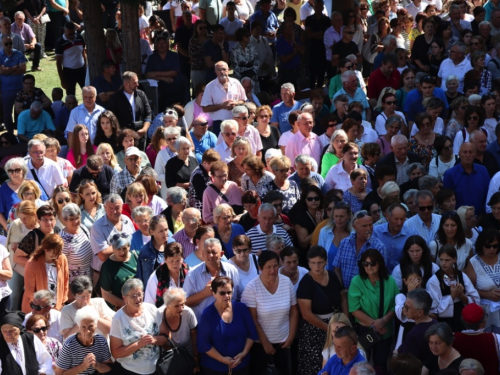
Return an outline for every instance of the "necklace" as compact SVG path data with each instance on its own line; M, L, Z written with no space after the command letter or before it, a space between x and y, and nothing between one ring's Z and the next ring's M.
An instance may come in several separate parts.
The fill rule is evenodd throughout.
M452 355L455 350L453 347L452 349L448 355L446 359L447 360L441 359L441 357L438 358L438 361L441 369L442 368L448 367L444 365L447 364L449 364L449 361Z

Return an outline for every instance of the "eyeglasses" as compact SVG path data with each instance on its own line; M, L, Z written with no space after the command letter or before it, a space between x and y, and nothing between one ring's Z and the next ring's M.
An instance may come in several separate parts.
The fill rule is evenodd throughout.
M469 106L460 106L459 109L465 111L468 107Z
M338 338L349 337L355 345L356 343L357 345L357 340L350 334L349 329L351 327L343 326L342 327L338 327L335 331L335 337Z
M58 199L57 202L59 204L63 204L64 202L69 203L71 201L70 198L65 198L63 199Z
M202 126L203 127L208 126L208 122L205 122L201 123L195 124L195 126Z
M245 116L241 117L235 117L235 119L246 120L248 119L248 116Z
M483 248L490 249L497 249L499 248L499 244L497 243L495 244L486 244L482 245L485 247Z
M247 204L243 204L243 206L244 210L248 211L250 210L258 204L256 203L251 203Z
M231 136L235 136L238 134L236 132L233 132L229 133L222 133L228 137Z
M55 304L49 305L44 306L36 305L32 302L30 302L30 307L35 310L37 311L41 311L41 310L46 308L49 307L53 307L54 305Z
M9 169L7 170L8 174L15 174L13 173L17 174L22 172L22 169L21 168L18 168L14 169Z
M43 327L32 329L33 332L38 334L39 333L42 331L45 332L48 330L48 327L45 326Z
M226 174L222 175L216 175L212 176L215 178L222 179L227 179L228 177L228 175Z
M94 182L94 181L87 179L81 181L79 186L83 187L84 186L88 184L93 184ZM92 174L96 174L100 173L100 171L98 172L93 172L89 170L90 173Z
M166 138L166 139L168 142L172 142L177 140L177 137L172 137L174 138Z
M289 168L284 168L286 169L276 169L275 172L283 173L287 173L289 170Z
M385 104L390 105L395 105L396 103L396 101L386 101Z
M411 308L405 303L403 307L404 309L408 311L408 310L412 309L417 310L421 310L419 309Z
M371 212L372 217L374 215L380 214L381 213L381 209L380 208L372 211Z
M240 249L233 249L234 253L238 254L245 253L250 253L251 251L251 249L249 248L242 248Z
M75 296L75 299L80 300L90 300L91 298L91 294L87 294L89 295L81 296Z
M479 119L479 117L477 116L470 116L469 115L468 120L474 120L474 121Z
M330 128L335 127L338 125L335 123L328 123L327 127Z
M218 291L219 295L224 296L229 295L229 296L233 294L233 291L219 291L219 293Z
M4 46L12 46L13 44L13 42L8 42L4 43Z
M321 200L322 199L318 196L314 196L316 197L307 197L306 200L310 202L315 201L316 201L316 202Z
M434 210L434 206L430 205L428 206L419 206L419 210L422 211L422 212L427 210L428 211L432 211Z
M134 300L138 298L141 299L143 298L144 294L142 293L137 293L139 294L128 295L128 297Z
M113 240L111 241L116 241L121 238L128 238L128 234L126 233L118 233L114 235L113 235L111 239Z
M377 261L373 261L367 262L368 261L363 261L362 263L363 267L375 267L378 263Z

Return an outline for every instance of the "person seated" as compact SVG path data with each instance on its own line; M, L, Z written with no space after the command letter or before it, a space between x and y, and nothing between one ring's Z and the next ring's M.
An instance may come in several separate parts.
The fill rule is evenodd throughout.
M53 118L55 113L51 107L52 102L46 95L43 90L35 86L35 77L31 74L26 74L23 78L23 89L17 93L14 107L16 115L20 114L24 110L30 109L31 104L35 101L39 101L43 104L43 109L49 113Z
M18 138L23 142L28 142L32 139L34 135L44 132L48 130L55 132L56 129L49 114L43 110L43 106L41 102L35 100L31 105L29 110L25 110L18 116Z
M122 80L120 74L117 74L117 70L113 61L109 60L106 60L101 63L101 68L102 74L96 77L92 83L92 86L96 87L97 95L97 103L105 108L110 99L113 94L119 90L122 84Z

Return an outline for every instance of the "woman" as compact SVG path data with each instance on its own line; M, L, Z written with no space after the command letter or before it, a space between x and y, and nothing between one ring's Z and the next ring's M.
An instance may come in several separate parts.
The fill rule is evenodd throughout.
M415 72L410 68L406 68L401 74L400 84L400 88L395 93L396 97L397 107L400 108L404 108L405 103L406 99L408 93L415 88Z
M495 131L499 118L497 114L496 105L496 98L494 94L486 94L482 95L481 102L481 106L484 112L485 116L484 124L483 128L487 130L488 134L487 133L488 140L487 138L488 143L492 143L496 141Z
M482 129L488 137L489 133L483 126L485 117L484 112L480 106L469 105L464 114L465 120L464 128L456 133L453 144L453 151L455 155L458 155L461 145L465 142L469 142L469 138L471 133L476 130Z
M456 99L465 95L461 94L463 93L458 92L459 80L455 75L448 75L445 79L445 83L446 89L445 93L447 100L449 106Z
M471 50L471 40L473 36L473 33L471 29L467 29L467 28L461 31L460 41L464 43L466 45L467 49L467 53L469 53Z
M203 51L203 47L204 43L208 40L208 36L207 23L202 20L197 20L194 25L194 30L193 35L189 42L188 49L191 62L191 80L194 88L200 84L205 84L206 82L205 73L207 68L205 62Z
M159 214L168 207L167 203L163 199L158 196L160 189L156 182L154 177L146 174L141 174L136 178L136 182L140 183L144 187L146 194L148 207L152 208L154 214Z
M261 159L254 155L249 155L242 161L242 165L244 169L245 173L241 179L241 187L243 191L253 190L257 191L260 196L264 196L267 191L266 186L272 181L274 176L269 172L265 170L265 166Z
M347 133L348 142L359 143L360 143L359 138L358 140L359 132L359 124L351 118L347 118L342 124L341 126L341 130L343 130Z
M117 32L113 29L109 29L105 32L106 46L106 54L108 60L113 61L116 71L120 73L120 67L122 60L123 52L123 48L121 43Z
M174 187L167 190L167 201L168 207L160 214L165 216L169 228L173 234L184 228L184 225L182 221L182 213L187 206L187 195L186 190L179 187Z
M429 246L432 257L438 265L440 265L438 256L437 258L438 249L445 245L451 245L457 250L457 261L456 265L458 270L464 270L468 259L473 256L473 245L465 236L460 218L456 212L452 211L453 212L446 212L442 214L439 227L436 233L436 239L430 242Z
M240 280L241 291L245 289L247 284L253 279L260 274L260 272L256 255L251 253L252 251L252 246L251 239L245 235L237 235L232 242L232 250L235 255L229 259L229 263L233 264L237 268Z
M146 148L146 153L153 167L155 166L156 159L158 154L162 149L166 147L166 142L164 134L164 128L161 126L155 130L150 143Z
M75 168L79 168L86 163L88 156L93 155L97 149L97 146L92 146L89 135L89 131L85 125L78 124L74 127L72 141L68 151L67 158Z
M126 195L126 202L123 206L122 210L122 214L126 215L127 217L132 218L131 214L133 210L137 207L141 206L145 206L149 203L148 198L146 191L144 187L140 182L134 182L127 186ZM136 231L138 228L136 224L134 224Z
M67 187L59 186L54 189L53 196L51 200L52 205L56 211L56 226L60 231L67 225L62 215L63 208L71 202L71 194Z
M61 375L74 372L89 374L102 373L106 373L112 370L112 361L107 339L96 331L100 317L98 313L91 306L87 306L80 309L76 312L75 321L79 328L78 332L74 335L68 338L64 343L56 363L56 375Z
M452 328L446 323L437 323L428 329L425 334L425 338L433 355L424 363L424 367L422 369L422 375L433 375L441 373L442 370L449 369L453 369L458 370L463 359L464 359L459 352L455 349L453 347L454 336Z
M438 253L440 268L428 281L426 288L433 300L431 313L436 314L438 321L445 322L451 326L453 330L458 332L464 329L463 323L461 319L461 313L464 306L468 304L480 300L480 296L467 275L457 268L457 251L452 245L445 245L440 248Z
M47 202L41 200L41 191L38 184L32 180L25 180L21 185L18 190L17 196L22 200L18 203L15 203L9 211L7 218L7 222L9 227L14 220L18 218L17 211L19 206L22 201L30 201L34 202L37 208L41 207L43 205L47 205Z
M432 42L434 40L434 36L435 24L433 18L425 18L422 22L423 33L416 38L411 51L412 60L420 71L429 72L429 62L430 62L428 53Z
M439 215L443 215L448 212L456 212L456 198L454 190L448 188L440 189L436 195L435 200L436 205L439 209ZM463 231L463 226L462 229Z
M231 206L236 214L238 215L243 212L241 204L242 193L239 187L233 182L228 180L228 168L225 162L221 161L218 161L213 163L210 170L212 178L212 182L203 193L203 207L202 216L205 223L209 225L214 222L214 216L213 211L220 203L226 203ZM261 163L260 159L254 156L255 160L259 163Z
M47 3L42 0L34 0L34 1L24 4L24 12L26 16L26 21L33 31L35 35L37 42L41 44L40 57L46 57L45 50L45 45L47 22L42 22L42 18L48 16L47 11ZM42 69L38 67L32 67L32 71L41 71ZM52 12L55 9L51 7ZM59 5L58 3L55 4Z
M390 92L386 92L382 97L382 105L383 111L378 115L376 120L375 129L379 136L383 136L388 132L386 128L386 123L389 117L395 116L399 116L404 121L406 126L405 118L404 114L400 111L396 111L397 103L396 94Z
M313 246L307 253L308 264L310 268L309 273L303 277L299 284L297 292L297 300L302 318L299 325L298 358L298 372L301 374L317 374L321 369L322 361L322 357L321 353L323 344L326 340L326 335L328 328L328 322L335 312L341 309L347 314L347 302L345 299L345 294L341 294L342 288L341 284L334 271L327 271L325 268L327 260L327 253L325 249L319 246Z
M301 198L298 204L300 205L301 209L304 213L303 215L297 215L294 225L300 247L305 250L309 249L312 234L319 223L323 221L323 211L322 207L323 195L320 189L317 186L313 185L305 189L302 193Z
M132 234L131 245L131 251L138 253L144 245L150 241L151 237L149 231L149 223L154 214L153 210L147 206L137 206L132 212L132 220L139 228L136 232Z
M342 152L344 156L342 161L329 170L326 176L325 181L326 186L330 189L337 189L344 191L351 187L350 174L356 169L364 169L364 167L360 166L358 157L359 153L359 146L352 142L348 142L343 146Z
M64 242L63 253L67 258L69 270L69 277L71 282L77 276L83 275L92 277L92 263L94 256L91 245L90 238L90 233L86 227L81 224L81 212L78 206L74 203L70 203L62 209L62 216L66 223L66 227L59 233Z
M465 237L470 240L474 247L481 228L476 226L477 217L475 214L475 208L472 206L462 206L457 209L457 213L461 219L463 230L464 228Z
M2 315L8 310L9 306L10 296L12 293L10 286L6 283L13 277L13 272L11 267L11 263L9 257L9 251L2 245L0 245L0 315Z
M236 236L245 234L245 230L241 225L232 223L235 214L232 207L228 204L222 203L217 206L213 211L213 220L216 225L214 227L215 237L221 241L222 249L227 257L228 259L233 257L234 253L232 249L232 244L233 240Z
M259 276L249 282L243 292L241 301L248 306L250 313L257 328L259 342L254 344L252 351L252 359L250 373L254 374L261 373L268 360L265 355L271 356L278 371L283 374L289 374L293 371L290 367L291 361L291 351L290 347L294 339L297 329L299 315L295 292L293 285L289 278L278 273L279 261L278 255L271 251L263 251L258 260L261 272Z
M185 262L191 269L195 267L204 261L203 251L204 249L204 243L207 239L211 238L215 238L215 233L212 226L203 225L199 226L193 238L193 244L195 245L195 249L193 253L186 257ZM224 260L225 256L222 256L221 260Z
M51 291L54 296L55 309L60 311L68 299L69 272L67 258L62 252L64 243L61 237L55 234L49 234L42 240L41 244L35 251L26 265L25 272L25 288L22 306L22 311L28 314L31 310L30 303L32 302L34 293L39 290L45 289Z
M246 191L242 196L241 200L245 213L240 217L239 224L247 231L257 225L258 210L262 202L257 192L253 191Z
M440 39L443 40L445 46L445 50L448 55L452 45L453 45L458 41L457 37L453 36L453 33L450 21L443 21L438 24L438 25L436 29L435 36L436 39Z
M164 132L164 136L167 143L167 147L166 147L158 153L155 165L155 170L157 174L157 181L161 183L161 195L165 200L167 187L165 183L165 166L169 160L177 155L177 152L175 146L177 140L181 135L180 128L176 126L170 126L165 128Z
M373 62L375 58L379 52L383 51L384 47L382 41L391 31L389 19L385 17L381 17L377 22L377 32L371 36L367 43L369 43L369 54L367 53L363 53L364 58L369 65L369 69L363 69L364 77L368 77L370 72L372 71ZM368 52L364 49L368 47L364 47L362 52Z
M275 177L270 183L268 183L265 189L267 192L277 190L283 195L282 208L284 214L287 215L295 204L300 198L300 191L295 181L290 180L287 178L291 163L287 156L280 156L271 159L269 165Z
M444 60L448 58L446 51L444 42L440 39L433 39L430 45L430 52L431 56L429 62L429 69L428 73L433 77L437 77L441 64Z
M245 169L242 164L243 161L247 156L252 155L251 148L249 140L245 137L242 137L235 140L231 146L231 155L234 159L227 164L228 168L228 179L233 182L235 182L241 188L241 179L245 172Z
M115 154L119 152L121 149L118 142L118 137L121 132L120 126L118 120L114 114L110 111L105 110L98 118L97 121L96 134L94 140L94 145L97 146L101 145L103 143L107 143L111 145Z
M333 134L331 138L330 145L326 151L322 158L321 165L321 174L323 178L325 178L329 170L339 162L343 158L343 154L342 150L345 145L348 141L348 137L344 130L336 130Z
M352 186L344 192L344 201L349 203L352 211L355 212L360 211L363 204L363 200L365 199L366 195L372 191L371 189L366 187L368 182L368 174L366 170L362 169L356 169L351 173L350 177Z
M403 126L404 122L402 117L394 115L389 117L385 122L385 127L386 133L378 138L375 142L380 146L382 154L385 155L392 152L391 144L391 140L394 135L398 134Z
M255 316L251 315L244 303L232 301L232 295L234 287L233 281L229 277L219 276L211 282L211 290L215 302L204 309L199 322L197 348L200 355L200 364L204 374L219 374L228 372L239 375L249 373L250 361L249 353L255 341L259 339L255 322Z
M492 82L492 76L491 72L487 70L486 54L481 51L471 53L470 60L473 70L468 71L465 75L464 82L479 82L479 94L484 95L491 92Z
M364 36L363 27L357 23L357 19L355 11L352 9L348 9L344 15L344 26L349 26L354 28L355 32L352 41L358 46L358 50L361 54L364 40Z
M464 128L465 124L465 112L469 104L468 99L464 96L459 96L453 100L450 104L450 110L454 113L454 117L450 119L446 127L445 135L453 140L458 132Z
M196 157L190 155L192 145L188 138L180 136L175 143L175 149L177 153L176 157L172 157L165 165L165 183L168 188L176 186L183 188L187 190L189 187L189 182L191 174L196 168L198 164Z
M291 246L287 246L281 251L279 255L280 263L280 267L278 271L281 275L288 277L292 283L295 293L296 293L300 282L303 277L308 273L308 269L303 267L299 266L299 261L300 251L298 248Z
M50 355L52 359L52 368L56 371L56 363L62 349L62 345L57 339L47 336L48 329L50 328L50 324L48 319L44 315L34 314L28 318L25 325L26 331L30 333L39 338L42 343L47 351Z
M340 58L342 59L339 59L338 67L338 71L337 75L333 76L330 81L329 86L329 98L333 98L336 93L341 89L343 88L342 82L341 81L341 77L342 73L351 69L354 69L354 65L351 62L351 61L345 58ZM359 88L359 83L358 86Z
M109 166L113 169L115 173L122 171L122 169L118 164L118 162L115 154L111 145L107 143L101 143L98 147L96 153L97 155L101 157L104 163L104 164Z
M149 17L148 21L149 25L148 32L148 37L149 43L150 45L154 45L155 41L155 37L158 35L163 34L163 32L168 31L167 27L164 21L157 15L153 15ZM177 25L173 25L174 27Z
M76 203L79 207L81 212L81 223L90 231L95 221L104 216L105 214L104 206L102 203L101 193L99 191L97 186L94 181L84 180L79 186L77 190L77 196Z
M427 113L419 113L415 118L415 124L418 129L418 131L415 135L410 138L410 150L418 155L422 158L422 164L427 168L433 157L435 157L436 152L434 148L434 142L437 135L433 130L432 116Z
M131 375L138 374L151 375L156 372L156 363L159 357L160 351L159 347L165 344L166 338L160 335L160 327L162 320L161 316L155 306L151 304L143 302L144 292L142 280L137 279L129 279L124 284L122 288L122 294L125 304L114 316L112 322L110 336L110 343L111 353L118 363L118 366L123 374Z
M349 312L353 314L358 325L358 335L365 335L373 330L383 338L374 346L366 349L367 358L370 358L372 353L374 366L383 374L386 370L387 359L390 353L392 338L395 301L395 297L399 292L396 284L393 278L389 274L384 259L378 251L374 249L368 249L362 253L358 262L359 274L353 278L348 293L348 300ZM382 301L384 306L379 306Z
M259 132L263 147L262 152L262 158L263 164L265 161L265 155L267 150L271 148L278 148L278 143L281 135L278 127L273 126L269 125L271 119L273 114L272 110L269 106L265 105L260 107L256 109L257 125L256 127Z
M250 33L248 29L244 28L240 28L234 32L234 37L237 42L234 47L230 52L230 64L233 69L235 78L239 80L244 77L248 77L252 79L257 75L259 68L259 61L255 47L250 42Z
M121 150L116 154L116 158L120 167L125 170L125 152L129 147L133 147L140 138L140 136L134 130L128 129L123 129L118 136L118 145ZM140 151L141 155L141 168L151 165L147 156L143 151Z

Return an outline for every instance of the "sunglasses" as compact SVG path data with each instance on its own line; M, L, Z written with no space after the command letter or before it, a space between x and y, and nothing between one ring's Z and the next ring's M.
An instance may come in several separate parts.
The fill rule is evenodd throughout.
M8 174L12 174L16 173L17 174L22 172L22 169L18 168L14 169L9 169L7 170Z
M396 101L386 101L385 104L390 105L395 105L396 103Z
M79 186L83 186L82 187L88 184L94 183L94 181L87 179L83 180L82 180ZM91 172L92 174L96 174L100 172L101 171L93 173Z
M244 253L248 253L252 250L249 248L245 248L241 249L233 249L234 253L239 254Z
M310 202L315 201L319 201L322 199L318 196L314 196L316 197L307 197L306 200Z
M381 213L381 209L380 208L378 209L371 211L371 215L381 214L379 213Z
M32 329L33 332L38 334L39 333L42 331L45 332L48 330L48 327L44 326L46 327L43 327Z
M352 35L355 33L351 31L346 31L346 34Z
M30 307L35 310L38 311L42 311L40 310L47 308L47 307L51 307L54 305L48 305L44 306L36 305L32 302L30 302Z
M369 215L368 211L364 210L361 210L356 213L353 218L353 224L355 220L360 219L364 217L369 216Z
M71 201L70 198L65 198L63 199L58 199L57 202L59 204L63 204L64 202L69 203Z
M499 248L499 244L498 243L496 244L484 244L483 246L487 249L497 249Z
M375 267L378 263L377 261L373 261L367 262L368 261L363 261L362 263L363 267Z
M233 291L222 291L218 292L220 294L218 295L224 296L229 295L229 296L233 294Z
M225 135L229 137L230 136L236 136L237 133L236 132L233 132L229 133L222 133Z
M204 127L207 126L208 126L208 122L205 122L196 124L195 125Z
M177 139L177 137L173 137L175 138L166 138L166 140L170 142L171 141L176 141Z
M432 211L434 210L434 206L430 205L428 206L419 206L419 210L422 211L422 212L427 210L428 211Z
M477 120L480 118L477 116L470 116L469 115L468 120Z
M242 117L236 117L236 119L245 120L249 119L248 118L248 116L244 116Z
M14 44L11 42L6 42L8 43L4 43L4 46L11 46Z
M111 239L114 241L115 241L121 238L128 238L128 234L126 233L119 233L114 235L113 235Z

